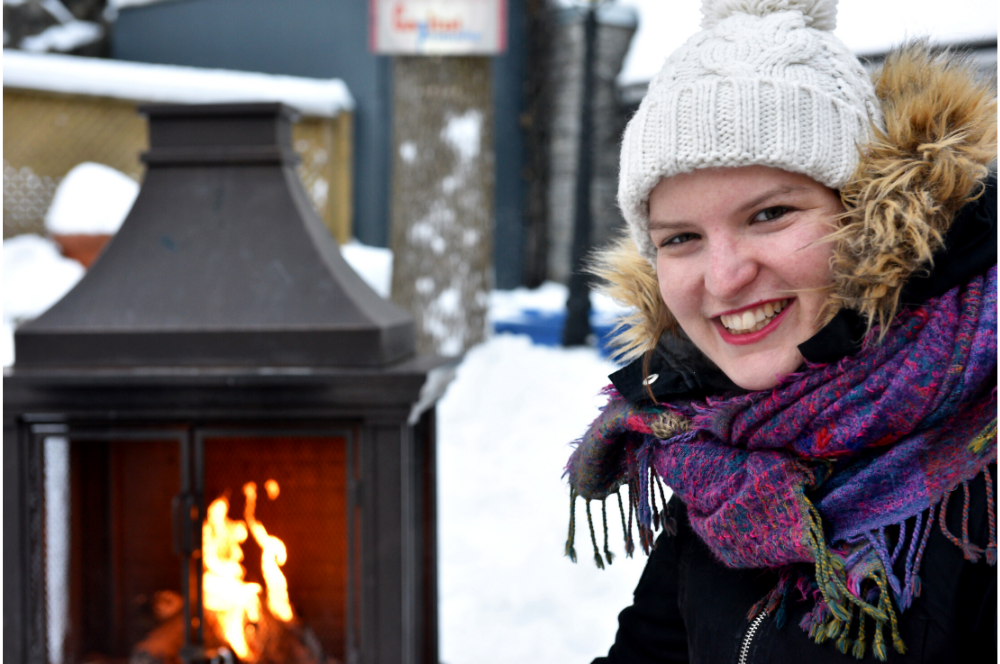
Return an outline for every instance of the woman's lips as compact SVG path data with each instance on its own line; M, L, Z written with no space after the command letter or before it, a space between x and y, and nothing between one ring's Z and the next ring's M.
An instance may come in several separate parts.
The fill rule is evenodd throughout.
M795 302L795 298L788 298L769 302L732 314L724 314L713 319L722 339L731 345L746 345L755 343L768 335L777 328L785 316L787 311Z

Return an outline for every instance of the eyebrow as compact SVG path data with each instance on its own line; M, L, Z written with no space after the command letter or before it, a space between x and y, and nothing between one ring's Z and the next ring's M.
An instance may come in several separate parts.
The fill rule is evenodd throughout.
M737 208L737 212L745 212L760 205L774 197L800 191L808 191L807 187L799 185L781 185L765 192L758 196L743 204Z
M681 221L671 221L653 220L651 219L648 225L648 230L674 230L686 228L691 228L691 222Z
M808 191L808 187L797 185L782 185L766 191L736 208L736 212L743 213L762 204L775 197L801 191ZM685 221L675 221L657 220L651 219L648 226L648 230L674 230L688 228L691 226L691 222Z

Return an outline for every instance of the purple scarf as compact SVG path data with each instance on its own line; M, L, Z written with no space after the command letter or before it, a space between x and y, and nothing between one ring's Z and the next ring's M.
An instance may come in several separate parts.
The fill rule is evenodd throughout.
M646 407L631 406L610 387L608 404L578 444L567 465L572 497L585 497L591 525L589 500L604 500L627 483L629 498L626 550L631 555L633 511L637 518L640 541L647 553L664 504L660 480L686 503L691 527L721 562L732 568L768 568L780 571L779 587L750 611L778 610L777 618L783 623L783 598L793 580L790 564L811 563L813 576L797 583L803 591L811 590L817 604L801 625L819 642L832 637L842 651L864 656L867 620L875 622L871 643L876 656L885 660L885 626L897 650L903 652L891 596L904 612L919 591L919 564L938 509L944 514L950 494L961 486L968 501L968 482L996 458L996 266L985 275L913 309L901 311L881 344L870 343L861 351L834 364L810 366L770 391ZM949 533L941 517L938 525L971 561L985 553L989 564L996 564L994 498L989 495L990 541L984 549ZM899 528L898 542L890 549L884 532L889 525ZM575 522L572 509L567 554L575 559L573 541ZM900 555L905 562L902 578L892 572ZM603 565L591 524L596 561ZM605 515L605 553L610 563ZM987 492L993 493L987 471Z

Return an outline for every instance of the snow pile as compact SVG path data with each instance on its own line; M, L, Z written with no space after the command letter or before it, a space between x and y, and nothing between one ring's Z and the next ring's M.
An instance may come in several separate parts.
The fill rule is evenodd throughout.
M3 57L3 82L5 87L109 97L134 101L171 103L282 102L309 116L334 117L342 112L353 110L354 101L345 83L339 79L320 79L169 65L159 65L50 54L33 54L4 48Z
M100 164L85 161L73 168L61 181L45 217L45 224L48 231L55 234L115 234L130 210L139 191L139 184L116 169Z
M341 254L356 273L377 293L383 298L389 299L391 291L392 269L393 254L391 250L362 244L355 239L348 243L340 246Z
M608 651L617 628L616 614L628 604L645 562L641 551L634 560L624 557L617 501L608 501L611 549L617 554L614 563L602 572L593 565L583 503L577 502L577 565L563 556L568 523L569 490L561 475L571 449L569 442L579 437L598 412L598 393L615 367L591 349L568 350L534 345L524 336L498 335L467 353L438 409L441 661L451 664L586 662Z
M39 34L26 37L21 41L20 48L26 51L39 53L48 51L67 52L79 47L99 41L104 35L104 30L102 26L96 23L85 21L74 20L63 24L54 25L47 28Z
M33 234L25 234L3 241L3 333L0 350L4 367L12 364L14 359L13 330L18 323L37 317L65 295L83 277L84 269L78 262L63 257L57 245L52 241Z

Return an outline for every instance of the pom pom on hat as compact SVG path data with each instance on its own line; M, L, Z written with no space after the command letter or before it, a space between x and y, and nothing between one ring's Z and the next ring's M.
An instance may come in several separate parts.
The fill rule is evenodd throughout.
M786 11L798 11L804 16L809 27L820 30L832 31L836 26L837 0L704 0L702 7L703 18L701 25L703 29L709 29L736 13L741 13L759 16Z

